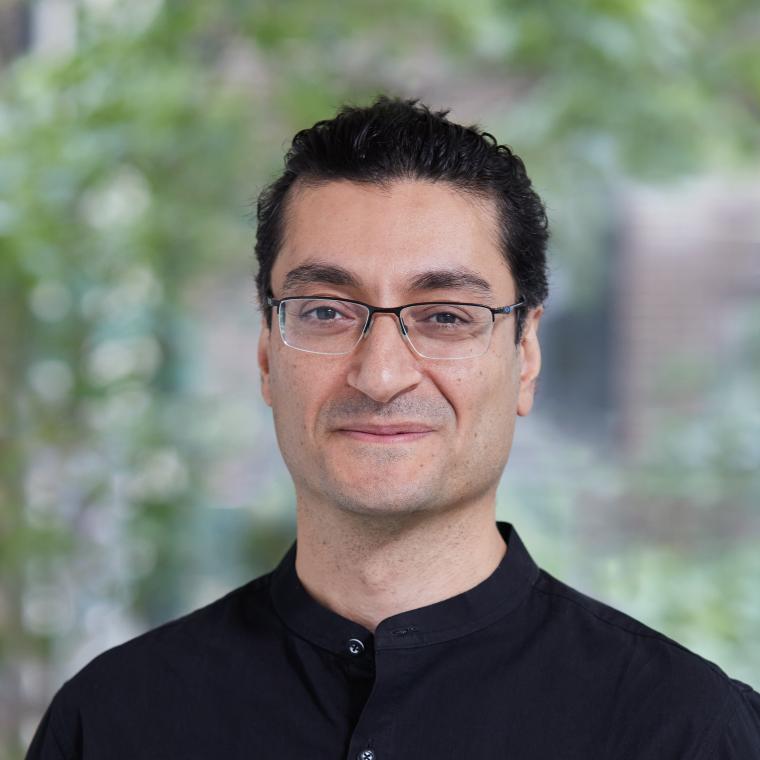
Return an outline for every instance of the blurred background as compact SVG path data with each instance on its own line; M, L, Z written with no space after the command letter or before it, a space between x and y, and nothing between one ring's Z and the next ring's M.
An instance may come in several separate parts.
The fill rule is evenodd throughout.
M333 114L341 102L367 103L379 92L416 97L466 123L477 122L522 156L553 222L551 295L541 327L544 363L536 410L519 424L499 499L499 518L514 522L538 563L553 574L664 632L758 688L760 681L760 8L754 0L543 0L398 0L343 2L320 0L39 0L33 3L0 0L0 743L2 759L20 757L46 705L59 685L102 650L208 602L274 566L294 538L294 497L258 387L252 208L257 192L276 175L293 132Z

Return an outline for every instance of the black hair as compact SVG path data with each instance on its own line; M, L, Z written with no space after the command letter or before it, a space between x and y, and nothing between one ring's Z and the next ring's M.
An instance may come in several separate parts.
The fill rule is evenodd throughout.
M334 118L321 121L295 135L286 156L284 173L260 193L257 206L257 227L255 251L258 263L256 282L260 305L271 328L271 310L265 305L271 286L271 271L283 239L283 226L289 192L296 182L311 185L340 179L380 186L402 178L442 182L480 198L491 198L497 203L502 250L524 306L516 311L516 344L520 339L527 310L542 305L548 294L546 250L549 233L544 205L532 186L523 162L508 146L498 144L493 135L474 126L463 126L447 120L448 111L434 111L418 101L379 96L369 107L342 106Z

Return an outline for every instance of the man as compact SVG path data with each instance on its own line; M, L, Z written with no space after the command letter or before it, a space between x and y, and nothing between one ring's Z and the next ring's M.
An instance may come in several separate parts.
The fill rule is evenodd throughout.
M628 758L760 758L760 695L667 638L562 584L538 568L510 524L495 522L495 492L510 451L516 415L529 414L540 367L538 328L546 295L546 217L519 158L478 129L462 127L416 103L380 98L369 108L344 108L337 117L296 134L282 175L259 199L257 287L265 316L258 347L262 394L273 411L278 440L297 492L297 540L275 570L204 608L99 656L60 690L43 720L28 755L32 759L236 758L334 760Z

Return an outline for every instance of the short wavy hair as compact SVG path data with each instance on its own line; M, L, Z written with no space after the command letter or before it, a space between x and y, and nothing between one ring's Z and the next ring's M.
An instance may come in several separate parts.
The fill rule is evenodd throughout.
M479 198L489 198L496 201L502 251L517 288L518 297L527 307L517 311L515 343L520 343L526 311L543 304L548 295L548 270L546 254L549 232L545 207L527 175L523 161L507 146L498 144L493 135L474 126L463 126L447 120L448 111L434 111L418 101L380 96L368 107L342 106L334 118L321 121L297 133L285 157L283 174L261 192L257 204L257 226L255 252L258 264L256 283L260 305L270 328L272 316L266 300L271 293L271 271L282 242L286 207L290 190L298 182L313 186L338 179L376 185L386 185L395 180L412 179L447 183L454 188Z

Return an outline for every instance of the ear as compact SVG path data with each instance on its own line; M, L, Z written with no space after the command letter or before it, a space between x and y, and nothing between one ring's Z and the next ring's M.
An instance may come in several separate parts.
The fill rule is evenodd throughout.
M538 327L543 311L543 305L530 310L526 317L520 343L518 347L518 353L520 372L517 408L517 415L526 417L531 411L533 404L537 379L541 368L541 356L538 338Z
M270 342L271 331L263 319L260 331L257 353L258 365L260 370L261 386L261 392L263 399L268 406L272 407L272 401L270 383Z

